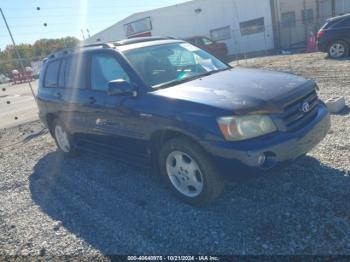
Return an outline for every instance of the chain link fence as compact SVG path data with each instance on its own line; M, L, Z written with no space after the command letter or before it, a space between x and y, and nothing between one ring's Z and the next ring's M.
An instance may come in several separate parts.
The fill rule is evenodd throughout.
M255 58L274 55L284 55L288 56L293 54L310 53L318 52L317 43L317 34L324 24L327 19L325 18L321 18L317 21L311 22L297 21L287 26L280 23L276 26L269 25L263 26L260 30L261 32L254 34L242 35L242 30L232 30L232 34L239 37L231 39L234 44L233 50L234 54L229 56L227 60L236 64L244 64L251 63ZM293 62L287 59L288 63L292 63Z

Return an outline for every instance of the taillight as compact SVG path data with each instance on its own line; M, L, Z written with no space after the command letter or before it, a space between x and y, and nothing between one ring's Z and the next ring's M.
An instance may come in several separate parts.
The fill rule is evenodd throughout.
M325 33L326 32L322 30L317 33L317 38L319 39L323 37Z

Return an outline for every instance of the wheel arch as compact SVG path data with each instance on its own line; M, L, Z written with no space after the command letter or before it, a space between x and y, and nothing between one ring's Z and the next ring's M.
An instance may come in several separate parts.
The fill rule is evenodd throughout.
M152 134L153 144L158 143L158 147L160 159L156 157L155 159L159 159L157 167L157 174L164 178L167 183L172 189L173 192L184 201L192 205L202 206L209 203L218 197L221 193L224 187L224 183L222 178L210 155L203 147L199 141L201 140L194 135L181 130L165 129L167 130L158 130ZM169 144L164 155L160 149L162 144L174 138L179 138L179 141L185 142L188 140L189 144L187 148L193 152L196 152L195 157L196 161L200 160L202 161L196 163L202 168L201 171L205 170L206 173L205 178L207 182L204 182L199 195L197 195L193 198L186 197L183 192L179 191L170 180L166 166L167 157L169 152L174 151L173 145Z
M203 147L199 142L199 138L192 134L183 130L176 129L170 128L166 128L168 129L162 129L154 131L151 136L150 139L151 152L153 156L157 155L163 144L171 139L178 137L184 137L190 140L198 145L205 151Z
M346 39L340 38L334 38L336 39L329 40L328 43L327 51L329 52L329 50L333 44L340 41L340 42L344 42L347 46L348 55L349 55L350 43L350 41Z
M46 118L47 126L49 130L51 135L53 135L53 132L52 125L55 119L59 118L58 117L56 114L52 113L48 113L46 116Z

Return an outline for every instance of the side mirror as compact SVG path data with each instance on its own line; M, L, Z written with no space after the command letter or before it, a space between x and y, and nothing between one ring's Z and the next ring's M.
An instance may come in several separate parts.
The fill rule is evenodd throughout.
M136 96L136 92L130 84L126 81L122 79L116 79L118 80L113 80L108 83L108 95L113 96L124 96L129 95Z

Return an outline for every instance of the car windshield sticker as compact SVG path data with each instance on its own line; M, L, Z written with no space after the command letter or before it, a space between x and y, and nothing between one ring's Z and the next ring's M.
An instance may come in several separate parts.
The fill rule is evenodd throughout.
M189 51L193 52L196 51L200 50L199 48L195 46L188 43L184 43L180 45L182 47L188 50Z

